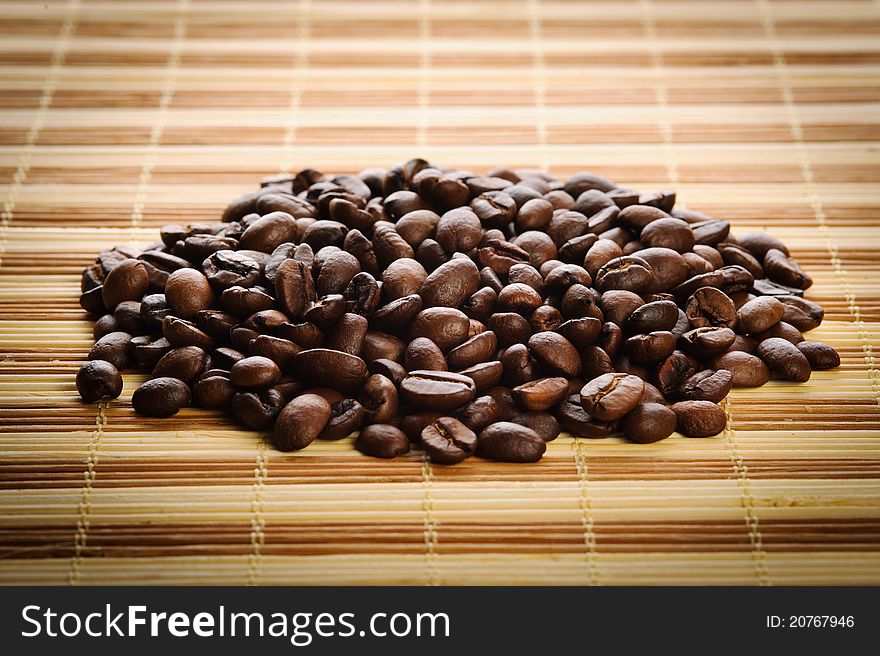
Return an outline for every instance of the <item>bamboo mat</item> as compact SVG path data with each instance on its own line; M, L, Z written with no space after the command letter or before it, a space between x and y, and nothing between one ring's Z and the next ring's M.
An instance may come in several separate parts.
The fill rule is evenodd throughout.
M646 0L631 2L562 2L547 0L222 2L214 1L73 2L3 2L0 6L0 284L0 582L50 584L200 583L221 584L880 584L880 281L880 2ZM482 172L498 164L548 167L558 176L589 169L645 190L674 186L684 204L734 221L734 231L768 229L786 241L817 282L807 295L826 307L826 322L810 336L838 348L844 364L801 385L774 382L758 390L736 390L726 404L730 427L716 439L671 438L655 445L559 437L537 465L495 464L474 458L456 467L430 466L417 451L392 462L367 459L345 442L321 442L289 455L207 412L189 408L170 421L136 417L129 396L143 377L128 374L122 398L102 407L79 403L73 379L91 344L91 326L77 304L79 271L103 246L150 243L165 222L212 221L232 197L253 187L261 175L308 166L340 173L415 157Z

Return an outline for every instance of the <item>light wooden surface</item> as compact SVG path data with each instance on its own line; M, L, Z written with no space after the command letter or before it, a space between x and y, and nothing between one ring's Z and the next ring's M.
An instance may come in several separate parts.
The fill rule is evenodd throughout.
M880 118L880 2L727 1L557 2L549 0L249 3L196 0L189 2L3 2L0 6L0 472L0 583L797 584L880 583L880 282ZM309 166L336 173L416 157L479 171L501 164L543 166L560 175L590 169L644 190L674 186L685 205L733 220L735 231L768 229L786 241L817 281L807 294L827 308L824 326L809 335L841 350L842 368L814 374L809 383L734 391L726 406L731 426L721 437L698 440L677 436L653 446L560 437L537 465L492 464L475 458L455 467L429 466L418 451L392 462L367 459L344 440L285 455L209 412L189 409L169 421L136 417L128 401L141 376L128 375L123 397L101 408L78 402L73 378L91 343L91 327L77 303L79 271L100 248L119 243L148 244L164 222L213 221L231 197L254 186L261 175Z

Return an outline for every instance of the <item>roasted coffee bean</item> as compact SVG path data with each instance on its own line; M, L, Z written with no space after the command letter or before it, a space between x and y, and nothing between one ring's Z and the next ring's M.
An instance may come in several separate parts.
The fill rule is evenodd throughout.
M723 369L717 370L704 370L696 373L683 382L678 390L680 398L686 400L704 400L718 403L728 395L733 385L733 378L731 372Z
M450 417L439 417L421 431L420 440L423 448L432 462L443 464L454 464L462 461L471 456L477 448L477 436L473 431L457 419Z
M360 273L360 265L357 259L351 254L344 251L337 251L329 254L322 261L317 279L315 283L315 291L318 296L324 296L332 294L342 294L356 274Z
M476 392L476 386L473 380L467 376L450 372L444 372L415 370L410 372L408 376L401 381L400 392L404 401L414 407L444 411L457 409L474 399Z
M767 383L770 378L770 371L764 361L752 354L741 351L729 351L717 357L712 362L713 367L730 371L732 376L732 387L758 387Z
M641 401L644 394L644 381L636 376L620 373L610 373L597 377L585 384L580 393L580 402L585 411L597 419L604 421L611 421L619 419L632 410Z
M354 355L359 355L369 327L367 319L359 314L346 313L335 323L326 341L326 346L331 349L345 352Z
M77 391L82 399L87 402L99 401L104 398L113 399L120 397L123 386L123 380L116 366L106 360L94 359L83 364L77 373L76 382Z
M806 299L795 296L778 296L776 297L783 305L783 311L782 320L792 325L800 331L805 332L814 329L820 325L824 317L824 309L819 305Z
M618 421L603 421L592 416L582 407L579 394L572 394L560 403L555 409L555 416L562 428L580 437L591 438L599 438L608 436L616 430Z
M316 292L310 268L303 263L296 260L286 260L278 268L276 274L275 289L279 304L287 316L293 319L299 318L305 311L309 304L316 299Z
M366 362L370 362L377 359L388 359L397 362L402 362L405 353L406 343L393 335L387 333L376 331L368 331L364 338L364 340L361 350L361 358Z
M143 368L152 371L158 362L167 352L171 350L171 346L166 338L151 335L132 337L129 343L129 351L133 360Z
M648 364L662 361L674 351L677 339L674 334L668 331L654 331L647 334L634 335L626 340L625 345L626 354L635 362L641 364Z
M444 352L458 346L468 339L470 324L468 317L462 312L454 308L440 307L436 307L423 310L416 315L410 326L410 338L426 337L434 342Z
M510 462L528 463L540 460L546 450L546 443L534 430L519 424L503 421L490 425L481 431L477 440L477 454L485 458Z
M404 357L404 365L408 371L418 370L447 371L449 367L442 352L434 342L422 336L411 341L407 347Z
M822 342L804 341L796 345L799 350L804 354L813 370L824 370L834 368L840 366L840 357L837 351L832 347Z
M427 278L428 274L422 265L414 259L408 258L401 258L389 264L382 275L382 294L388 302L406 296L418 293Z
M684 382L697 371L699 363L695 358L691 357L680 351L675 351L661 362L655 371L655 379L659 390L665 399L673 399Z
M522 344L514 344L510 346L501 354L500 361L504 368L504 383L511 386L517 386L538 378L538 373L536 373L537 365L536 361L532 358L526 346Z
M278 449L284 451L298 450L304 448L317 438L331 418L331 407L329 402L318 394L306 393L288 402L278 414L273 435L273 442Z
M601 326L600 334L597 340L596 345L603 349L610 357L614 357L623 343L623 333L620 327L612 322L606 322Z
M340 294L329 294L319 298L308 304L302 318L306 321L313 324L322 329L328 329L335 324L345 313L345 298Z
M369 377L364 385L360 401L363 407L367 423L388 423L394 420L398 412L399 402L397 389L390 379L380 374L374 374Z
M533 333L549 331L557 331L565 320L561 312L552 306L546 305L541 305L534 310L528 320L530 328Z
M512 392L515 400L520 407L527 411L540 411L547 410L561 401L568 393L568 382L566 378L560 377L553 377L533 380L513 388Z
M392 425L378 423L364 427L360 432L355 442L356 448L366 455L381 458L393 458L408 452L410 447L410 443L406 435L398 428Z
M653 286L654 278L653 271L647 261L639 257L631 256L624 256L610 260L598 270L595 277L596 287L603 292L610 289L620 289L637 293L643 293Z
M212 287L219 293L232 286L250 287L258 281L261 272L261 268L258 260L242 251L228 250L223 249L212 253L202 264L202 269Z
M192 346L197 346L206 351L212 350L215 345L214 339L198 328L192 322L171 316L167 316L162 323L162 331L164 336L173 347Z
M149 286L149 277L143 262L135 259L125 259L120 262L106 275L101 289L101 293L104 306L108 309L114 309L121 301L132 300L139 300L147 293Z
M772 337L779 337L796 345L805 340L803 334L796 328L790 324L784 321L779 321L767 330L752 336L759 342Z
M680 219L670 218L661 218L651 222L642 229L639 239L645 247L657 247L668 248L680 253L689 251L693 248L695 241L694 233L690 225Z
M525 412L512 417L509 421L526 427L532 430L542 438L546 443L554 440L560 435L560 426L558 421L553 415L546 412Z
M676 325L678 318L678 308L673 301L661 300L639 305L626 320L626 328L633 333L645 333L655 331L669 331ZM607 319L608 313L603 308Z
M251 389L268 387L278 382L281 377L281 370L275 362L267 357L256 355L238 361L230 368L230 381L236 388Z
M679 432L689 437L707 437L716 435L722 432L726 425L726 415L719 405L713 402L704 400L686 400L673 404L672 409L676 417L676 427Z
M445 357L451 370L465 369L472 366L491 359L497 348L497 339L494 331L488 330L470 338L460 345L450 350Z
M576 347L584 347L592 345L598 337L601 331L602 324L598 319L591 317L584 317L565 321L555 330L564 337Z
M503 373L503 366L501 362L497 361L481 363L461 370L458 373L469 378L475 383L477 393L481 393L497 385L501 380Z
M685 313L689 320L692 328L699 328L711 326L735 328L737 320L737 310L732 300L723 292L713 287L702 287L694 291L688 300L685 309Z
M129 346L132 339L132 335L126 332L119 331L109 333L98 340L91 349L88 355L88 360L101 361L106 361L112 364L116 369L123 369L127 367L129 360Z
M216 409L229 407L236 392L235 388L230 381L228 375L220 375L216 373L207 372L194 383L192 390L192 397L194 405L204 408Z
M115 317L111 314L107 314L98 318L94 324L92 333L93 337L96 341L109 333L122 331L122 329Z
M244 426L253 430L265 430L272 426L281 409L285 404L284 396L275 387L263 390L237 393L232 398L231 407L232 413L236 420Z
M771 248L765 253L763 263L764 270L768 278L774 282L799 289L808 289L812 284L812 280L796 261L779 249Z
M802 382L809 380L811 372L810 364L806 356L793 343L781 338L773 337L764 340L758 345L757 354L774 373L787 380Z
M737 310L737 327L740 332L748 334L760 333L769 329L783 318L785 307L778 299L770 296L762 296L749 301Z
M476 398L472 401L455 412L455 418L473 431L478 432L483 428L502 419L502 411L497 401L492 396L484 395Z
M165 377L171 377L176 378L188 384L192 382L204 369L208 361L208 356L202 348L192 346L171 349L163 355L156 364L153 370L153 376L158 378Z
M351 279L343 293L346 303L346 311L366 317L370 316L381 304L381 291L378 283L372 274L365 272L359 272Z
M735 334L730 328L717 326L706 326L686 332L680 339L686 351L698 359L707 359L715 356L727 350L732 344L735 338Z
M364 419L364 408L357 400L349 398L345 398L331 403L331 417L317 438L329 440L337 440L347 437L362 426Z
M315 348L302 351L294 357L293 366L294 372L299 378L315 385L327 387L342 392L352 391L360 388L368 377L367 367L365 361L359 357L340 351L322 348Z
M199 311L210 308L215 303L215 295L208 280L203 273L195 269L187 268L178 270L170 274L165 289L166 301L176 316L186 319L193 319Z
M668 437L676 430L676 415L674 411L662 404L651 402L642 402L623 417L620 423L620 427L624 434L635 442L643 444L655 443Z
M455 258L440 266L424 279L418 291L426 308L441 306L457 308L468 298L478 290L480 285L480 275L477 267L469 258Z
M161 326L163 321L167 316L171 316L171 310L168 305L164 294L149 294L144 296L140 304L140 315L144 324L153 327Z
M147 416L163 418L172 416L178 413L181 408L190 404L191 400L190 390L186 383L175 377L157 377L145 382L133 392L131 401L134 409L137 413Z
M534 334L528 340L528 346L529 352L533 357L551 370L569 377L575 377L579 375L581 366L580 355L572 343L560 334L548 331Z

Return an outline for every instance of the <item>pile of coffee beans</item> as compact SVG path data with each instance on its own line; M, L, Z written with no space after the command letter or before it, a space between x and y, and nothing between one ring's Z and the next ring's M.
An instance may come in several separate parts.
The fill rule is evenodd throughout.
M637 443L657 442L677 431L691 437L714 436L724 429L727 415L719 405L733 387L758 387L772 378L806 382L814 369L837 367L840 358L832 347L802 337L823 320L823 308L803 297L812 282L780 240L764 232L732 236L729 223L677 205L674 191L643 194L587 172L560 181L538 170L497 169L484 176L443 168L415 159L388 169L367 169L356 175L326 175L311 169L264 179L260 189L233 200L217 224L168 225L160 230L161 240L141 252L121 245L103 252L83 271L81 306L96 318L93 347L76 380L84 401L119 397L122 388L121 369L135 366L153 373L131 396L134 409L145 416L170 417L187 405L226 410L245 428L271 432L277 449L300 450L316 439L339 439L359 431L355 446L368 455L391 458L419 445L433 462L452 465L473 455L513 462L536 462L562 429L583 437L600 438L619 431Z

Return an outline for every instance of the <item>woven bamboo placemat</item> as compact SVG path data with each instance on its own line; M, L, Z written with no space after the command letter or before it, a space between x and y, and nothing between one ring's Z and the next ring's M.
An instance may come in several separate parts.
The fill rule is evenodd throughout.
M628 2L560 2L548 0L239 3L216 0L5 2L0 5L0 425L0 583L796 584L880 583L880 382L875 354L880 346L880 159L880 3L861 0L839 2L651 0ZM844 364L801 385L774 382L758 390L736 390L726 404L730 427L716 439L676 437L651 446L561 436L537 465L496 464L474 459L455 467L430 466L417 451L390 463L360 456L348 441L314 444L303 452L282 455L260 437L195 408L164 422L135 416L129 394L143 378L129 374L122 398L99 407L78 402L73 378L90 345L91 326L77 304L79 271L103 246L151 243L163 222L213 221L230 198L253 187L261 175L309 166L337 173L416 157L482 172L499 164L549 167L558 176L589 169L645 190L674 186L684 204L734 221L734 231L768 229L786 241L817 281L807 295L826 307L826 322L810 336L836 346Z

